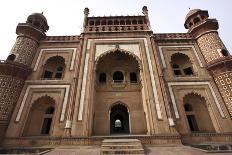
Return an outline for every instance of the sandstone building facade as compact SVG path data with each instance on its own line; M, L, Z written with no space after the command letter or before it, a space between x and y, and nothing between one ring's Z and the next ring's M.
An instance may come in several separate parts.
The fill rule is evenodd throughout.
M216 19L209 18L208 11L198 9L190 10L186 17L184 25L188 33L175 33L161 34L152 32L149 20L147 7L142 7L143 15L133 16L117 16L89 17L89 9L85 7L84 14L83 31L80 35L72 36L46 36L46 32L49 28L48 23L43 14L36 13L29 16L25 23L19 23L16 30L18 37L7 59L0 62L0 120L1 146L40 146L46 144L78 144L82 145L99 144L106 137L125 136L138 138L145 144L158 144L230 142L232 141L232 58L218 35L218 23Z

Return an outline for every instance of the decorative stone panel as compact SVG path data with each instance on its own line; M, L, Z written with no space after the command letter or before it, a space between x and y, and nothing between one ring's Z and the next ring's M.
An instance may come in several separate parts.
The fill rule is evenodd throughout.
M197 41L200 48L205 59L207 63L217 59L221 57L223 57L220 52L221 49L226 49L226 48L220 38L217 32L212 32L205 34L198 38Z
M24 83L24 81L22 80L20 80L10 76L0 76L0 121L7 121L10 119L12 111L13 110L15 105L17 101Z
M30 66L35 54L38 47L38 42L30 38L23 36L19 36L16 41L16 42L11 51L11 53L16 55L16 60L14 61L21 63L25 65Z
M230 72L225 72L216 76L215 79L216 83L219 88L220 93L221 93L224 100L227 108L229 112L231 117L232 117L232 71L228 71Z

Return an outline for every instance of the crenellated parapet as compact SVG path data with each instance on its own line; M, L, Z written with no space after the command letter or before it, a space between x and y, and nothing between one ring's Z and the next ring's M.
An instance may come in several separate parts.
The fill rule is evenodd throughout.
M89 11L89 10L87 7L84 11L85 16L84 23L84 32L118 32L137 31L150 31L150 25L148 17L148 11L145 6L145 8L143 8L143 14L145 15L129 16L113 16L93 17L88 17Z

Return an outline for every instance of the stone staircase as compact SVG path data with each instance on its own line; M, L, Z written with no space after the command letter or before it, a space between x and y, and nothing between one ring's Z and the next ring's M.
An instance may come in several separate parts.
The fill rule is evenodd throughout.
M129 154L144 155L144 150L142 145L140 141L141 140L135 139L104 139L101 146L101 155L105 155L120 154Z

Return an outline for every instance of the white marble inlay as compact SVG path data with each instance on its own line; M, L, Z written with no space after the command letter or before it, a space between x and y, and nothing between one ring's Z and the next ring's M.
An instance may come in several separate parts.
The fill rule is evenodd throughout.
M84 66L84 71L83 80L81 92L80 105L79 107L78 120L82 120L83 116L84 102L86 89L87 77L88 70L89 58L89 53L86 53L85 61Z
M166 68L167 67L164 56L162 48L166 48L164 47L169 48L192 48L193 51L195 55L200 66L201 67L203 67L203 65L197 52L194 46L159 46L159 52L161 57L161 61L164 68Z
M49 48L45 49L41 49L39 53L39 55L36 61L35 65L33 69L33 71L36 71L38 67L41 60L42 54L45 53L51 53L66 52L72 52L72 58L70 68L70 70L73 70L74 66L75 59L77 50L76 48Z
M173 92L172 86L179 86L194 85L192 86L201 85L207 85L209 88L213 97L215 102L220 114L224 119L225 117L225 116L223 112L222 108L218 100L210 82L170 82L168 83L169 91L170 93L173 106L176 118L180 118L176 102L174 93Z
M66 110L68 98L69 91L70 85L28 85L25 93L21 104L15 120L16 122L20 122L19 121L21 117L22 111L23 113L24 106L25 106L28 95L31 89L57 89L64 88L65 90L64 98L62 108L60 119L60 121L64 121L65 110Z

